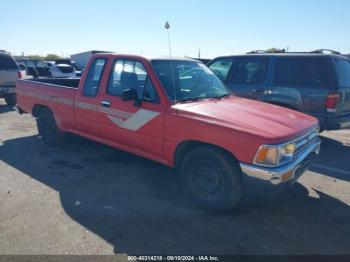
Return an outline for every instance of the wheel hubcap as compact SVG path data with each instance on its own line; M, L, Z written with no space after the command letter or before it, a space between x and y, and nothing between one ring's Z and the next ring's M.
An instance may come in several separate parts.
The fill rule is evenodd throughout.
M208 164L204 164L202 163L195 168L193 175L193 183L194 187L198 193L207 197L212 197L220 192L220 191L222 187L222 179L220 174L221 173L212 166Z

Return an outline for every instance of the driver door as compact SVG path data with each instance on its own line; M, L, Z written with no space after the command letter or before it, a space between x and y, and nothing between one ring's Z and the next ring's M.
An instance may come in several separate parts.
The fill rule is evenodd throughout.
M107 140L120 147L132 152L144 154L149 154L154 157L161 157L163 144L163 132L164 106L161 105L160 99L145 67L141 61L128 59L118 59L113 62L110 72L108 82L103 93L100 97L99 106L99 116L97 120L100 129L105 131L101 135ZM122 91L127 89L134 89L137 91L140 104L130 101L122 101Z

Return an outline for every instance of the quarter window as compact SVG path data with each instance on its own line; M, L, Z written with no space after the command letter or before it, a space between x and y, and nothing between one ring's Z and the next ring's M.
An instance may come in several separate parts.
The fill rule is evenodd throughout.
M338 83L340 87L350 87L350 60L340 59L334 59L336 71L338 79Z
M106 61L106 59L95 59L90 68L84 85L83 94L85 96L91 97L95 97L97 95L102 75L105 67Z
M137 91L139 99L150 102L159 102L159 97L142 63L132 60L117 60L112 68L107 89L107 93L114 96L121 96L123 90L130 89L134 89Z
M289 57L285 58L279 58L276 60L274 72L274 85L290 87L326 87L331 85L331 76L327 61L326 59L311 57Z

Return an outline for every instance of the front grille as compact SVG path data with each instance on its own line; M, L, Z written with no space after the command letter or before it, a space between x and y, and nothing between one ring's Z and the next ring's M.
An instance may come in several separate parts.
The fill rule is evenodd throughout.
M295 141L296 147L296 151L295 156L297 156L301 154L312 144L319 139L318 136L318 128L315 129L302 137L301 137L296 140Z
M73 73L73 68L69 67L62 67L58 66L59 70L63 73Z

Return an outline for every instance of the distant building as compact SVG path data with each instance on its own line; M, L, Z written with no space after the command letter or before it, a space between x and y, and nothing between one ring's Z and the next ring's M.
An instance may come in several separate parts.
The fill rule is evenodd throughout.
M100 53L114 53L112 52L104 51L92 50L91 51L81 52L83 53L74 54L70 56L71 60L74 61L78 69L81 70L85 68L87 64L90 57L95 54Z

